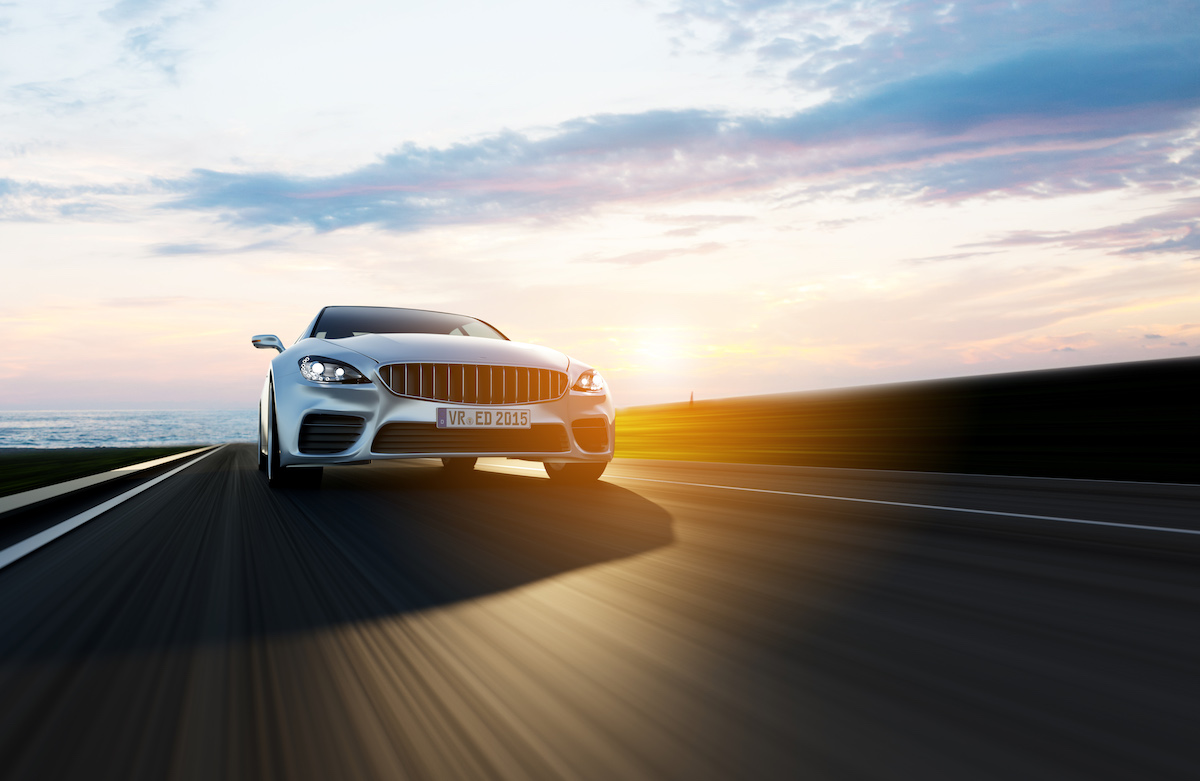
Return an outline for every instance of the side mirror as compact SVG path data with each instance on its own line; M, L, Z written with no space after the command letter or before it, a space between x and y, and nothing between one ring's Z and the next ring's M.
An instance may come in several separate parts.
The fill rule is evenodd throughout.
M274 335L256 335L251 338L253 346L260 349L274 349L282 353L285 349L278 337Z

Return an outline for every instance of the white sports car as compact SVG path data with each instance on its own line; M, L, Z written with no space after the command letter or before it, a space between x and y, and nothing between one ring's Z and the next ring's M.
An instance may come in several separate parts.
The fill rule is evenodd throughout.
M546 347L512 341L489 324L468 316L412 309L331 305L321 310L299 339L287 349L275 335L257 335L251 339L256 348L277 350L260 396L258 436L259 464L272 487L289 484L319 485L322 465L357 464L385 458L439 458L451 473L471 472L478 457L501 457L542 462L550 477L571 483L597 480L614 454L614 407L603 377L592 367Z

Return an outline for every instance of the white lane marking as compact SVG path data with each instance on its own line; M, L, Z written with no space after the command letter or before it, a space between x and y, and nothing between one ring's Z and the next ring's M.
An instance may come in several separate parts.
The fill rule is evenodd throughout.
M965 508L847 497L713 484L707 484L614 475L606 475L609 480L630 480L677 485L820 499L889 506L1007 517L1077 524L1174 533L1200 536L1200 530L1183 529L1171 527L1151 526L1060 517ZM490 467L499 467L529 471L543 471L536 468L489 464Z
M110 471L88 476L14 494L0 498L0 513L10 512L39 502L54 498L95 485L190 456L211 448L205 447L115 469Z
M113 498L43 531L0 551L0 570L14 562L144 491L160 483L215 453L225 446L221 445L174 469L137 486Z

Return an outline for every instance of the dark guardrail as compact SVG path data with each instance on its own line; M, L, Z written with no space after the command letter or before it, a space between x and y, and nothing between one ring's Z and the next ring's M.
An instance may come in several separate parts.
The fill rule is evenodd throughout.
M822 466L1200 483L1200 358L1182 358L875 386L851 389L701 401L623 409L618 413L617 456Z

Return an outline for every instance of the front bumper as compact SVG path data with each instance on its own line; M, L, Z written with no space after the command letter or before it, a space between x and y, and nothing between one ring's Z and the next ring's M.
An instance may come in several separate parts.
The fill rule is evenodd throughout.
M396 396L377 382L370 385L316 385L297 376L275 378L274 384L281 466L327 465L393 458L459 457L504 457L558 463L605 462L612 460L615 442L614 409L609 394L599 396L571 391L554 401L496 406L453 403ZM535 435L504 436L493 433L524 430L488 429L482 437L465 436L462 429L436 429L437 409L527 409ZM316 445L315 432L335 432ZM314 452L345 446L335 452ZM357 431L354 419L362 419ZM553 427L561 427L562 437Z

